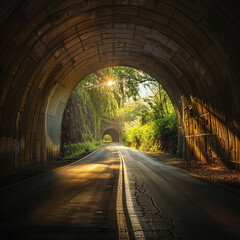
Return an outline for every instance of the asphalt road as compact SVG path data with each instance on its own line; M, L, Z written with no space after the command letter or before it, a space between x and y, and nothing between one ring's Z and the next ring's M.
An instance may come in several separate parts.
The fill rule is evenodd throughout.
M240 190L223 185L210 183L202 180L181 169L161 163L141 152L124 147L119 144L111 144L88 156L83 160L61 169L0 190L1 198L0 202L1 220L1 239L52 239L64 240L87 239L153 239L214 240L239 239L240 233Z

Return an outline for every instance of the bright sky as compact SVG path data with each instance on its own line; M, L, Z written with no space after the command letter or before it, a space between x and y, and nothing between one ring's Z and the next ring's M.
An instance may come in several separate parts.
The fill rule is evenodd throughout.
M147 95L150 91L151 90L147 87L145 88L141 83L140 88L140 92L139 93L142 98L146 96L146 93Z

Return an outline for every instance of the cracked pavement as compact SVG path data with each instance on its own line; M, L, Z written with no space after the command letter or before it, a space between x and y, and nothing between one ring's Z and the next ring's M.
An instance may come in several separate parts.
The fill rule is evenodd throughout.
M162 163L139 151L122 147L121 152L124 160L134 209L146 239L180 240L193 240L238 239L240 231L240 208L238 203L240 198L240 193L237 189L226 186L212 184L197 178L193 176L187 171ZM134 232L134 227L130 230Z
M173 221L170 217L166 217L162 215L160 210L155 203L152 196L150 196L145 187L143 182L139 178L136 173L133 172L130 182L134 184L133 194L135 202L135 209L138 214L139 221L140 223L146 239L167 239L178 240L182 239L173 235L174 225Z
M228 186L210 183L194 177L187 171L162 163L139 151L128 148L114 142L91 154L83 160L55 171L12 185L1 190L0 209L1 213L0 230L7 237L3 239L39 239L64 240L97 239L110 240L121 239L142 240L146 239L153 240L214 240L239 239L240 231L240 194L239 190ZM123 233L125 228L127 233Z

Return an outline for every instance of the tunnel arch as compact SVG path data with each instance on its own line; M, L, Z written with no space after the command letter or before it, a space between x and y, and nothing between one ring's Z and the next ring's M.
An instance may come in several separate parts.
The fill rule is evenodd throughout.
M118 130L117 132L117 130L113 128L108 128L110 129L107 129L104 131L102 135L102 140L103 138L106 134L107 134L111 136L112 138L112 142L119 142L120 138L120 134Z
M179 149L186 158L198 158L198 154L205 159L223 159L239 167L240 102L239 44L239 4L235 1L207 1L201 2L184 0L180 1L164 0L97 1L87 0L21 1L4 1L0 14L0 59L1 97L0 102L1 150L1 176L32 165L56 159L59 152L59 132L63 110L72 91L81 80L92 72L105 67L122 65L140 69L157 79L167 91L177 112L179 124ZM201 142L202 149L198 152L197 141ZM190 116L190 111L194 111L194 117Z
M112 136L108 134L104 134L102 138L103 138L103 142L105 143L109 143L113 142L112 137Z

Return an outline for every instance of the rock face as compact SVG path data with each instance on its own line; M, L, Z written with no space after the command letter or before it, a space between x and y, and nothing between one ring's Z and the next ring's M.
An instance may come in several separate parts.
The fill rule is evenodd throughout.
M64 111L62 123L61 142L61 154L64 156L63 145L69 145L79 143L100 141L102 136L101 135L101 122L100 117L97 116L94 106L88 93L77 86L74 90L68 102Z

